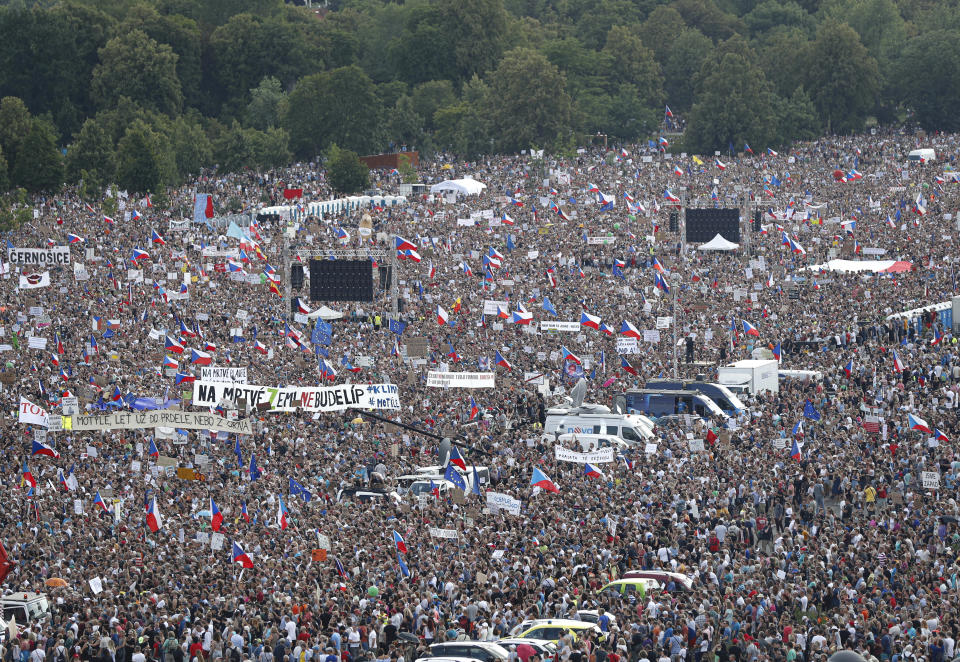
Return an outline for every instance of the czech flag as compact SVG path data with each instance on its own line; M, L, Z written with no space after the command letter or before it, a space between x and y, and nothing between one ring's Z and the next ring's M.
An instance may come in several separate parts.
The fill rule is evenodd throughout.
M212 359L210 354L193 349L191 349L192 354L191 359L191 364L206 366L211 365Z
M182 383L195 383L196 379L195 375L189 373L185 373L177 372L175 375L175 385L178 385Z
M395 239L395 246L397 251L411 250L415 251L417 248L417 246L401 237L397 236Z
M802 453L798 442L795 438L791 448L791 458L800 461L802 458Z
M718 158L715 158L715 164L721 171L725 170L727 166Z
M479 413L479 406L471 395L470 408L470 420L473 420Z
M132 256L131 261L136 262L145 259L149 260L150 256L147 252L142 250L138 248L134 248Z
M32 444L32 449L31 456L41 455L59 459L60 454L53 448L43 443L34 440Z
M896 351L894 349L893 353L894 365L894 372L899 373L904 371L905 366L900 359Z
M278 499L277 522L281 530L284 530L288 527L287 516L288 511L285 506L279 494Z
M601 318L597 316L590 315L585 312L581 313L580 325L584 326L598 330L601 322Z
M396 546L398 553L408 553L408 549L402 536L398 532L394 531L392 533L394 542Z
M664 274L665 270L662 264L656 256L653 260L653 266L652 264L653 269L662 274Z
M934 437L939 441L949 442L948 438L942 431L935 427Z
M625 357L621 356L621 368L632 375L637 376L638 374L636 369L627 361Z
M84 241L83 237L70 233L68 235L68 243L71 244L79 243Z
M943 333L936 327L934 327L934 337L931 342L931 345L937 345L942 341L943 337Z
M604 476L603 472L598 468L589 463L585 463L584 474L585 476L593 478L603 478Z
M449 463L457 466L466 472L466 467L465 460L462 455L456 447L451 447L449 459Z
M258 352L264 355L268 354L268 350L265 345L264 346L259 340L255 341L254 349Z
M538 468L534 467L530 485L535 486L547 491L555 493L559 493L559 490L555 483L542 471Z
M782 357L781 345L779 341L772 351L773 355L776 360L780 361Z
M151 532L157 532L162 526L162 518L156 503L156 498L152 497L147 509L147 525Z
M742 322L743 328L743 332L748 335L759 337L759 332L756 327L744 319Z
M250 519L245 501L243 503L242 501L241 515L245 521L249 523Z
M844 367L843 369L847 378L850 378L852 373L853 367L853 362L851 359Z
M312 311L303 301L300 297L295 299L297 307L299 313L306 315L310 314Z
M180 354L184 353L184 347L178 341L174 339L169 336L165 336L165 350L175 353Z
M506 225L514 225L515 223L514 219L504 212L501 217L501 222Z
M675 165L674 170L673 169L674 174L678 176L682 176L684 173L683 169L678 165Z
M99 493L99 491L97 491L93 502L95 507L98 506L102 508L104 512L109 512L109 509Z
M158 458L160 453L157 447L153 438L151 436L149 445L148 454L151 457Z
M152 230L152 235L151 239L152 243L160 245L165 245L166 243L162 236L155 230Z
M626 320L623 320L619 333L626 337L630 337L640 339L642 338L642 334L638 330L633 324Z
M34 477L28 467L26 461L24 461L22 467L22 478L21 485L25 483L30 485L34 489L37 485L36 479Z
M571 361L576 364L581 365L582 363L580 359L564 346L562 346L561 349L562 359L566 361Z
M600 332L605 334L609 336L614 334L614 329L605 323L601 323L599 329Z
M510 371L512 367L510 363L500 354L499 350L495 350L495 364L504 368Z
M532 323L533 317L533 313L526 310L519 306L517 311L513 312L511 321L515 324L528 325Z
M437 305L437 321L439 325L447 325L449 318L448 313L439 305Z
M678 202L681 200L677 196L670 191L671 190L667 188L663 196L665 200L672 202Z
M211 527L214 532L218 532L222 525L224 519L222 513L216 505L212 497L210 499Z
M247 553L245 553L238 543L234 541L232 544L232 562L241 564L242 568L253 569L253 564L252 560Z
M163 362L163 368L169 368L176 369L180 366L177 361L171 357L165 355Z
M775 157L777 157L779 154L771 148L768 147L767 151L768 155Z
M136 221L141 220L142 216L135 208L131 213L131 220Z
M921 418L908 413L908 423L909 429L926 433L931 434L932 432L927 423Z

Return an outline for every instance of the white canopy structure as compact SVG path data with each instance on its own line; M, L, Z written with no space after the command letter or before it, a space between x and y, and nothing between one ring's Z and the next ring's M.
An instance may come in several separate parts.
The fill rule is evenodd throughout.
M311 312L307 317L310 319L314 319L319 318L325 321L337 320L343 318L343 313L331 309L325 305L323 305L318 309Z
M739 249L739 244L728 241L718 233L714 238L698 247L698 250L705 251L733 251Z
M463 195L479 195L486 187L486 185L476 180L470 179L459 179L455 180L448 180L432 185L430 189L430 194L451 192Z

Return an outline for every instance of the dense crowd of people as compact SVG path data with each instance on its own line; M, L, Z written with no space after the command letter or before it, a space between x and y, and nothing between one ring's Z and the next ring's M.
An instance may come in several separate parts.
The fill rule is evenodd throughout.
M334 197L319 166L304 164L279 172L204 177L170 194L172 209L192 210L195 190L211 192L216 209L236 197L251 211L284 202L284 189L304 189L293 201L293 254L309 255L342 248L395 250L397 235L416 247L398 261L402 330L390 325L390 295L377 278L373 303L323 302L342 313L321 355L310 340L314 322L292 321L282 250L286 219L264 218L242 229L247 239L228 238L215 219L173 231L180 216L128 195L114 218L70 192L35 200L35 220L4 235L10 248L70 247L73 265L49 268L50 286L21 289L17 267L5 267L2 337L4 428L16 441L2 449L0 540L16 565L3 582L5 592L46 592L52 605L46 619L8 627L2 658L14 662L70 661L413 662L442 640L503 639L525 619L576 617L577 610L604 610L603 636L566 634L557 643L558 662L820 661L839 649L854 649L872 662L943 662L957 657L960 456L955 451L960 355L942 315L888 319L893 314L950 300L955 293L957 187L950 174L959 148L956 136L882 132L796 144L788 153L742 153L733 158L683 156L629 145L615 151L581 150L575 159L517 155L466 163L442 155L417 169L421 183L469 176L487 185L479 196L411 195L405 204L314 218L296 208ZM44 443L56 451L34 453L38 426L17 422L21 397L59 416L65 395L89 411L130 409L136 396L192 411L190 380L190 347L212 355L215 366L247 367L249 385L398 384L401 409L372 413L460 442L467 464L489 467L489 481L477 488L420 499L399 489L400 499L337 499L341 490L382 477L385 484L438 461L434 437L347 412L238 412L253 421L251 436L189 430L185 440L153 430L50 431ZM584 465L558 461L539 430L547 407L562 404L571 387L570 353L578 357L590 402L611 405L614 394L674 373L674 328L679 342L691 338L695 362L677 365L681 376L713 378L723 362L780 352L782 369L818 371L824 379L781 379L778 391L745 395L746 409L728 421L675 418L658 422L656 446L626 449L598 478L584 475ZM738 250L706 253L669 230L673 196L692 207L737 207L744 216ZM693 585L618 597L599 590L608 582L641 567L665 569L692 577ZM494 389L428 387L426 372L496 372ZM814 268L836 258L907 261L905 272L853 272ZM582 313L601 318L610 333L583 326L577 333L540 331L542 320L580 322ZM639 341L638 354L616 354L624 321L643 332L671 322ZM522 501L519 515L486 507L488 489ZM377 170L374 187L396 194L401 176ZM906 154L917 146L937 149L937 161L909 163ZM429 352L419 362L402 349L415 337L426 338ZM535 467L557 484L556 494L530 485ZM203 468L202 480L188 480L161 458L182 468ZM203 250L241 249L244 257L203 257ZM182 356L164 349L167 335L189 348ZM485 308L484 301L508 302L505 317ZM688 434L708 441L704 451L689 451ZM236 278L236 269L265 276L259 284ZM373 217L373 236L358 232L362 215ZM922 472L940 474L937 488L923 487ZM308 284L294 294L313 309ZM150 508L163 515L159 528L148 524ZM436 528L456 531L455 539L430 536ZM753 210L762 212L762 232L752 229ZM46 338L46 349L32 349L31 336ZM181 383L162 369L174 362Z

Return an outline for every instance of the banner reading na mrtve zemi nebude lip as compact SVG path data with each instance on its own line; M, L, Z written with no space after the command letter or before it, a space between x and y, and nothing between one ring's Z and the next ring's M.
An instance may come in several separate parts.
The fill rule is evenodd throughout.
M271 411L292 411L299 410L319 412L352 409L400 409L398 386L391 384L346 384L327 387L271 387L256 385L199 381L194 382L193 406L214 406L226 402L236 405L243 399L251 408L268 402Z

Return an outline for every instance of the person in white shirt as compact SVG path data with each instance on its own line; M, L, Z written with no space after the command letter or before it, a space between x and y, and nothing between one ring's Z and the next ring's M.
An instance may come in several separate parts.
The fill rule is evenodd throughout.
M296 624L292 618L287 620L285 627L286 631L286 637L290 643L296 640Z

